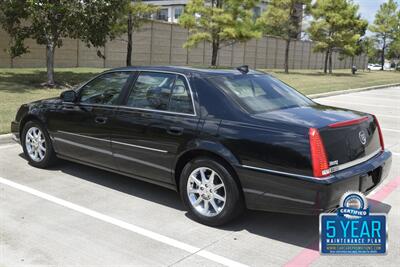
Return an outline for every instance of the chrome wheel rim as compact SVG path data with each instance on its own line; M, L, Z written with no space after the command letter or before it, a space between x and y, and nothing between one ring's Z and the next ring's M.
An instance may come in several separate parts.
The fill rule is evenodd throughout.
M44 158L46 154L46 145L45 138L43 133L39 128L35 127L31 127L27 132L25 140L25 146L29 156L33 161L38 162L42 161Z
M226 201L226 191L225 186L221 178L218 173L210 168L206 167L199 167L192 172L189 177L187 185L187 193L190 203L195 210L202 215L209 217L213 217L221 213L224 208Z

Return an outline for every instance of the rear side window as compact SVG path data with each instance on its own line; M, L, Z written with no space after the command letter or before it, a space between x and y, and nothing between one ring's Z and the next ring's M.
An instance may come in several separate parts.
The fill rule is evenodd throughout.
M104 104L111 105L116 104L117 100L131 73L129 72L114 72L110 73L107 73L100 76L91 81L82 88L80 92L80 102L90 104Z
M277 79L274 78L267 75L258 75L251 74L247 75L240 75L218 76L206 78L215 86L220 88L231 96L244 108L250 113L261 113L281 109L303 106L308 106L314 103L313 102L292 88Z
M149 72L141 72L128 98L127 106L139 108L155 110L176 112L178 113L193 114L193 108L192 101L188 87L188 86L184 78L180 75L167 73Z

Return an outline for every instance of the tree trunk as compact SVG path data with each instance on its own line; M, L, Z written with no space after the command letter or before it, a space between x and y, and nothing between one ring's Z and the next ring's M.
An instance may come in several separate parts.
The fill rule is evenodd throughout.
M286 41L285 54L284 69L286 74L290 73L289 72L289 55L290 43L290 39L287 39Z
M386 38L383 39L383 44L381 56L381 68L382 72L384 70L385 56L386 40Z
M211 64L212 66L216 66L217 64L217 59L219 47L219 42L218 40L214 40L212 44L212 57Z
M332 74L332 51L329 51L329 74Z
M325 56L324 67L324 73L327 74L328 66L329 48L326 52Z
M127 49L126 66L131 66L132 64L131 59L132 61L132 44L133 42L132 37L133 33L132 18L132 13L130 12L129 11L127 25L128 38Z
M52 87L55 85L54 76L54 61L55 45L53 44L47 44L46 47L46 57L47 75L47 80L46 85L50 87Z

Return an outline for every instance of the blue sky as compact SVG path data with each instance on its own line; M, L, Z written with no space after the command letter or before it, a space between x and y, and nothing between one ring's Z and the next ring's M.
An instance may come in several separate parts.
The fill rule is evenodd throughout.
M354 0L354 3L358 4L360 8L360 12L363 18L366 19L371 23L373 22L375 15L379 8L381 4L387 1L388 0ZM400 2L398 1L397 1L398 3Z

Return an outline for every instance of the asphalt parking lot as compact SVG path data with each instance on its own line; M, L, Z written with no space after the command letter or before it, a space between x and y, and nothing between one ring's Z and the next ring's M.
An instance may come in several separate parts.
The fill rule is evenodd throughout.
M41 265L76 265L107 266L111 265L150 266L217 266L221 265L278 266L335 266L339 265L354 266L400 266L400 87L396 87L321 98L315 101L325 104L364 111L376 114L382 127L386 147L393 151L393 164L388 179L368 197L372 211L388 213L389 228L389 247L387 256L364 257L320 256L318 252L318 217L247 211L240 219L225 227L213 228L198 224L188 217L177 194L172 191L126 177L61 160L54 168L47 170L35 169L27 164L19 144L0 143L0 266Z

